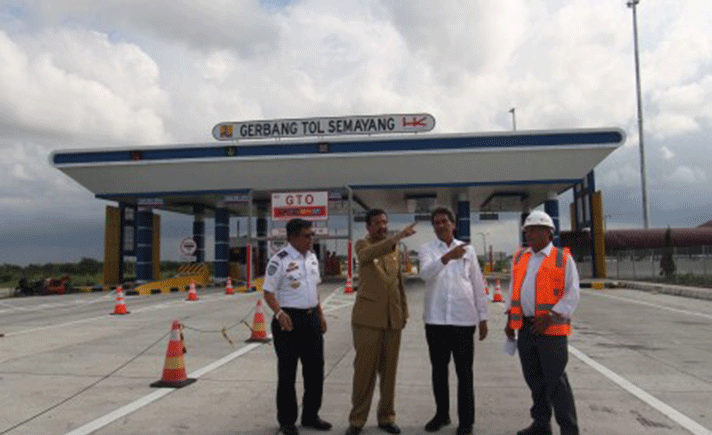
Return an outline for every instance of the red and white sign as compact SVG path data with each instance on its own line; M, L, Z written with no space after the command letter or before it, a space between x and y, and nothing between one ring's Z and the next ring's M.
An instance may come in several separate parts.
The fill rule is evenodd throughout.
M187 238L182 239L180 243L180 249L181 253L185 256L193 256L197 249L197 244L194 239L185 237Z
M287 221L295 218L299 218L312 221L328 219L328 191L316 191L314 192L298 192L272 193L272 219L276 221Z

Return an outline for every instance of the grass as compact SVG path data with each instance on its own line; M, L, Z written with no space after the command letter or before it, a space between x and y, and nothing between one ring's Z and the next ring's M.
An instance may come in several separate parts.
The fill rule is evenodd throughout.
M652 278L642 278L639 280L643 281L666 284L696 287L712 288L712 277L708 276L696 275L690 274L678 275L676 274L669 278L662 277Z

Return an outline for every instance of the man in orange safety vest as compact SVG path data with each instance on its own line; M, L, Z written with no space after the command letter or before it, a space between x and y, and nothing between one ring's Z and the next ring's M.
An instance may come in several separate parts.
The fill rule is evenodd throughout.
M527 216L523 226L528 247L519 249L513 256L512 276L507 304L508 321L505 327L505 333L509 339L514 340L518 331L517 347L524 377L531 392L533 403L530 412L533 422L529 427L519 431L516 435L548 435L552 433L551 425L552 407L562 435L578 435L579 431L573 394L565 370L568 359L567 337L571 331L571 317L579 301L579 276L573 260L568 250L553 246L552 241L556 228L552 219L546 212L534 211Z

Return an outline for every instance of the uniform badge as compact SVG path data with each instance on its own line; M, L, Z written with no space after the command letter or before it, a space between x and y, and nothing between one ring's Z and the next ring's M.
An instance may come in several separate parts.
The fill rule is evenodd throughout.
M295 289L299 287L301 285L299 281L294 281L290 283L290 286Z
M293 263L289 263L286 269L287 274L288 273L292 271L297 270L299 267L297 263L291 262Z
M267 272L267 273L270 277L271 276L275 274L278 268L277 264L276 264L272 262L268 265Z

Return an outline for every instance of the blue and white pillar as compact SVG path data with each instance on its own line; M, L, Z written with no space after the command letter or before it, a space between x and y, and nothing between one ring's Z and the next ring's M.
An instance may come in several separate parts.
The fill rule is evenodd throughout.
M202 263L205 258L205 249L204 245L205 231L204 216L203 218L204 206L200 205L195 205L194 208L193 237L196 244L195 258L196 263Z
M154 280L153 273L153 210L141 210L139 209L137 213L136 256L136 275L137 283L144 283Z
M553 246L561 247L560 232L559 205L558 196L555 192L550 192L548 196L550 198L544 202L544 210L552 219L556 228L554 233L553 240Z
M215 248L214 275L216 280L227 280L228 275L229 253L229 214L227 209L220 203L215 211Z
M470 229L470 201L457 201L456 224L457 238L469 244L471 240Z

